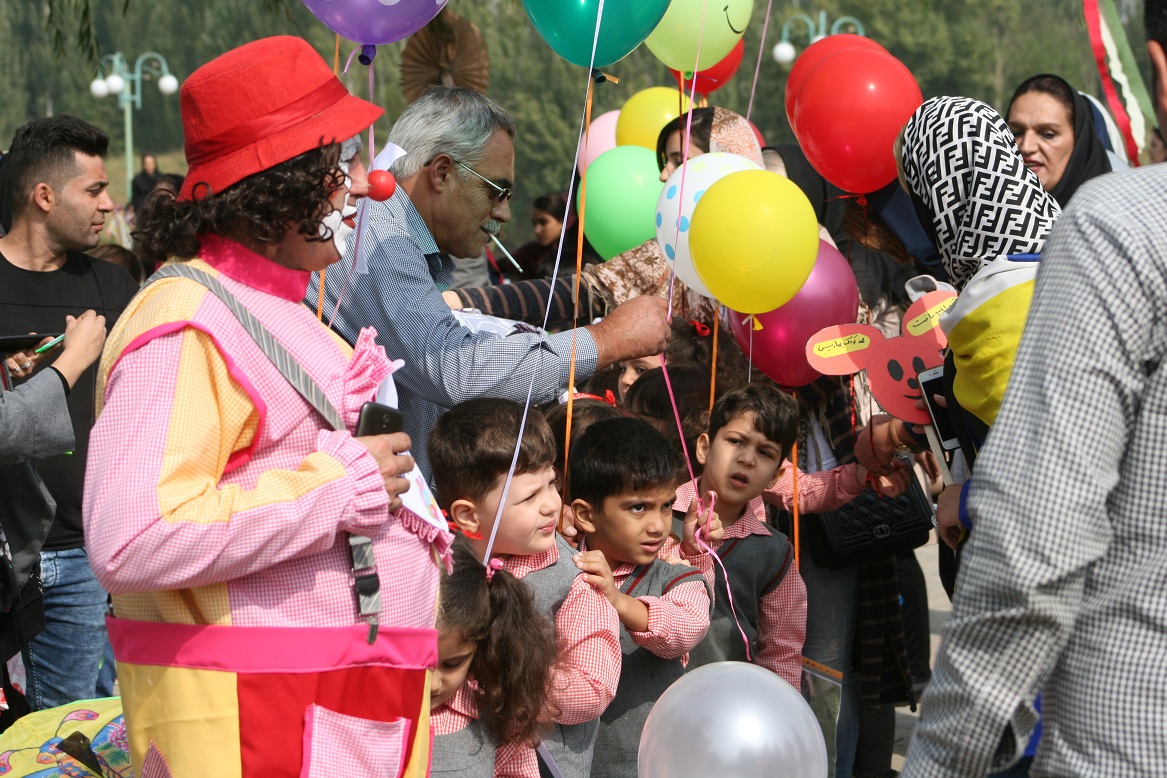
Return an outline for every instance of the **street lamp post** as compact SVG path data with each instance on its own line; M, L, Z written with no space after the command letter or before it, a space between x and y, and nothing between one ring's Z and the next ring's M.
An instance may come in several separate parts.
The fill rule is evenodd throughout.
M842 32L851 32L865 37L865 30L861 22L853 16L841 16L828 27L827 11L820 11L817 23L812 17L802 13L797 13L787 19L782 28L781 40L774 48L772 53L775 60L782 65L790 65L797 56L797 48L790 42L791 24L800 23L806 25L808 42L812 44L828 35L838 34Z
M167 95L175 93L179 87L178 79L170 73L167 62L159 53L147 52L140 55L131 70L122 52L116 52L102 57L99 63L99 76L92 81L89 88L93 97L102 98L115 93L124 112L124 125L126 172L126 198L131 198L134 161L133 146L132 108L140 109L142 102L142 85L144 77L158 77L158 87L161 93Z

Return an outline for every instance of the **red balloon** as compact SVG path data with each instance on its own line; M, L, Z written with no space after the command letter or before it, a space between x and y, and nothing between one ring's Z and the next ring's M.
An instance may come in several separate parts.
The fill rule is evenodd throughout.
M751 121L747 120L751 130L757 140L760 147L765 147L766 145L762 134L755 124Z
M806 77L795 103L794 115L798 140L812 167L831 183L849 193L868 193L881 188L896 178L897 172L893 152L894 141L906 122L923 101L922 93L911 72L891 55L877 51L849 49L826 58Z
M818 256L810 275L804 285L790 301L775 310L751 317L735 311L729 313L731 328L736 341L758 369L781 385L791 387L803 386L818 378L820 373L810 366L806 357L806 343L809 338L825 327L855 322L857 316L859 296L856 279L846 258L827 242L820 239ZM755 329L755 319L761 328Z
M368 196L375 201L382 201L386 200L393 195L396 187L396 180L394 175L390 171L377 169L369 172L368 177L369 191Z
M798 93L806 77L825 59L843 50L855 48L879 51L886 53L886 49L870 38L853 34L837 34L822 38L808 46L796 59L787 78L785 92L785 106L786 114L792 130L797 134L794 117L794 107Z
M670 68L669 69L680 85L687 94L691 90L695 79L697 93L707 95L720 88L730 81L738 70L743 60L745 44L744 38L739 40L732 50L719 62L704 70L696 72L694 79L684 79L681 72Z

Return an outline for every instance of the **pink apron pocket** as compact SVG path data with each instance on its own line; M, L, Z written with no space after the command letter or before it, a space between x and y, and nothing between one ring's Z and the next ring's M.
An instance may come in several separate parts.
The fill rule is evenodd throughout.
M410 733L409 721L402 719L388 722L372 720L344 714L313 704L306 709L301 778L349 778L356 775L372 778L400 778Z

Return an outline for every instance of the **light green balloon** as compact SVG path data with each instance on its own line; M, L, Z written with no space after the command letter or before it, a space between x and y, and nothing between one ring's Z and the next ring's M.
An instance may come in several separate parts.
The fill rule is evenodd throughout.
M655 152L641 146L630 145L616 147L599 156L586 170L586 213L579 201L579 194L583 194L582 186L577 195L577 208L583 215L585 235L595 250L606 260L655 238L655 215L657 201L662 187Z
M672 0L664 16L645 42L652 53L667 66L683 73L700 71L715 65L727 56L742 36L751 18L754 4L753 0L719 0L707 3L703 0ZM702 32L702 16L704 12L704 29ZM698 45L700 45L700 58L698 62Z

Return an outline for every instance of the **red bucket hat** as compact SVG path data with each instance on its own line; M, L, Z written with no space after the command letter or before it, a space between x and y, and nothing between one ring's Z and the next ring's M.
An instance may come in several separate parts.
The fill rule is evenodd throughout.
M258 40L228 52L199 68L183 84L180 97L188 172L178 199L190 200L216 194L247 177L325 144L346 140L364 130L383 114L383 109L351 95L312 46L298 37L282 36Z

